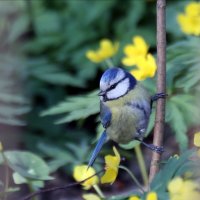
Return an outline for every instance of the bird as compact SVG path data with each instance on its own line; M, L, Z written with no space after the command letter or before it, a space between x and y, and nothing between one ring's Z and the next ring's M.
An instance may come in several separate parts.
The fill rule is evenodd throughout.
M102 147L106 141L111 140L117 143L122 144L126 144L133 140L137 140L152 150L162 154L163 150L163 147L159 147L152 144L148 144L143 141L147 127L152 108L152 103L158 99L167 96L163 93L158 93L153 96L152 97L144 86L131 74L127 71L121 68L117 67L113 67L106 70L103 74L100 80L100 91L98 94L100 97L100 120L104 130L100 137L88 163L88 167L91 167L95 161Z

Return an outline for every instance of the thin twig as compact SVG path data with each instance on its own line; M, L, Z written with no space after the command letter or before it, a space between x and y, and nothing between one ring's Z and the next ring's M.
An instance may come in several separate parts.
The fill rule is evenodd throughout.
M122 169L128 173L132 179L142 192L143 194L145 192L142 186L134 175L127 167L121 165L120 164L119 169Z
M57 191L57 190L61 190L73 187L74 186L81 184L91 178L103 172L104 171L105 171L104 169L100 171L87 178L82 181L69 184L63 186L59 186L45 189L34 192L26 196L19 200L28 200L34 197L43 193Z
M166 15L165 11L166 5L166 0L157 0L157 67L158 65L157 74L157 93L161 93L161 92L165 93L166 89ZM153 144L157 146L162 146L163 142L164 129L165 115L165 100L166 99L162 98L158 100L156 106L156 117L155 122L154 135ZM153 152L150 169L150 173L149 178L150 182L151 182L157 172L158 172L161 155L155 152Z

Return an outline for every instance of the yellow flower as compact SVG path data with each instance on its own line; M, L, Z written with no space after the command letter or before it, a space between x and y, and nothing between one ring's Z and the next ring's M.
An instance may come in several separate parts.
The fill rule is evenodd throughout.
M198 17L200 14L200 3L198 2L192 2L188 4L185 9L186 14L190 16L194 16Z
M130 71L133 76L138 80L143 80L149 77L153 77L155 75L157 67L155 59L149 52L148 54L148 46L144 39L140 36L136 36L134 37L133 38L133 44L129 45L128 45L124 48L124 52L126 56L122 59L122 63L126 66L136 66L136 68Z
M131 196L130 195L129 200L140 200L140 198L139 197L134 195L135 196Z
M143 80L149 77L154 77L155 73L156 73L157 67L155 60L155 58L150 54L149 53L146 57L142 57L138 60L137 64L137 68L130 71L131 74L138 80Z
M90 60L95 63L99 63L107 59L112 57L112 56L116 54L119 48L119 43L117 42L113 43L108 39L102 39L100 42L100 48L95 51L91 50L87 51L86 53L86 57Z
M146 200L158 200L156 192L149 192L147 195Z
M3 146L1 140L0 142L0 152L4 151L3 150Z
M178 177L174 179L168 184L168 189L170 193L174 193L174 194L179 192L181 189L183 185L183 179L180 177Z
M115 147L113 147L113 149L115 156L109 155L105 156L105 161L106 165L105 170L106 170L105 174L101 177L101 182L102 184L107 183L113 183L115 180L118 174L118 169L120 162L120 155Z
M81 183L85 190L91 189L90 188L94 185L98 183L98 181L99 181L97 176L96 175L92 177L91 177L91 176L95 174L97 172L93 169L95 168L89 167L89 169L87 165L77 165L79 166L75 166L73 174L74 179L78 182L80 182L90 177L92 178L89 179L87 180L82 183Z
M200 34L200 2L190 2L185 8L185 13L181 14L183 13L178 14L177 19L178 22L180 26L182 31L187 34L190 35L194 35L199 36Z
M137 65L138 61L140 58L141 57L145 57L148 51L148 46L145 41L141 36L136 36L131 40L133 40L133 44L125 46L124 51L126 57L122 59L122 63L126 66L130 66Z
M98 195L91 193L87 194L84 194L83 197L84 200L101 200L101 199Z
M197 155L200 159L200 148L197 152Z
M156 192L149 192L146 197L146 200L158 200L158 198ZM139 200L141 199L137 196L133 195L134 196L129 197L129 200Z
M187 199L195 200L199 200L200 198L200 194L199 189L200 189L199 185L195 182L191 180L184 180L180 177L177 177L172 180L171 181L168 185L168 189L170 197L170 200L189 200Z
M195 133L194 138L194 145L198 147L200 147L200 132L196 132L198 133Z

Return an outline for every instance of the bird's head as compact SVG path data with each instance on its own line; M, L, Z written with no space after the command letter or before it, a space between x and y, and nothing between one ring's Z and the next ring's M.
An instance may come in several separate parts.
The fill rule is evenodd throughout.
M137 82L136 80L131 74L124 70L120 68L110 68L104 72L100 80L100 89L99 96L101 96L101 100L104 101L114 100L119 98L125 95L131 90L134 88Z

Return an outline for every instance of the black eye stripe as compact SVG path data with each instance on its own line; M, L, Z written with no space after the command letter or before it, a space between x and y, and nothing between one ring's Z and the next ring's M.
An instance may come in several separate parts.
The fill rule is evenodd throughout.
M120 82L124 81L127 77L126 76L120 80L116 83L110 86L107 90L108 91L109 91L115 88Z

